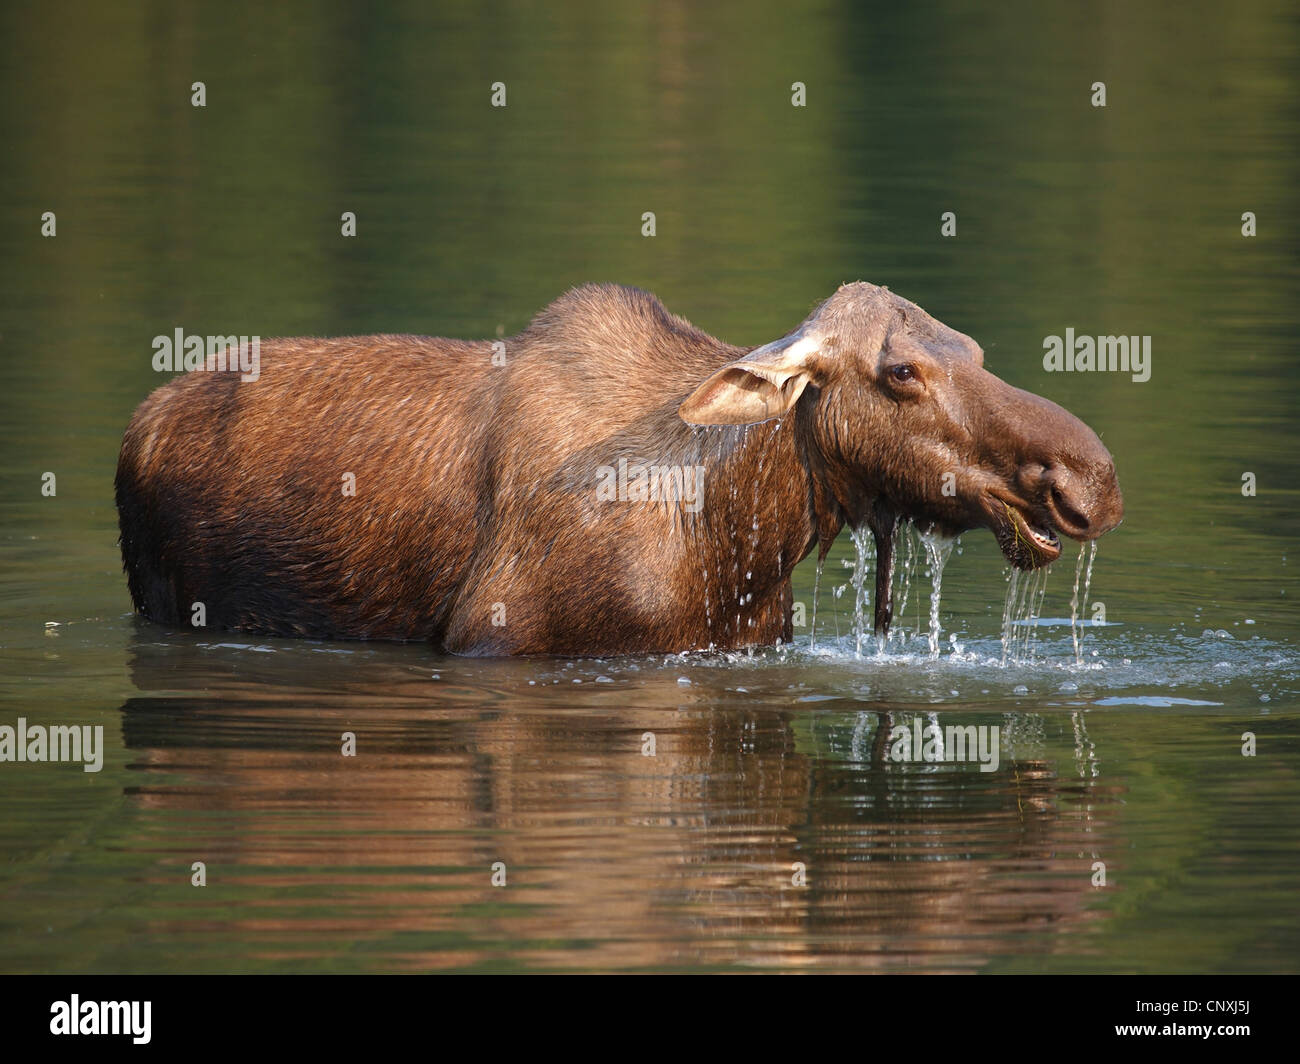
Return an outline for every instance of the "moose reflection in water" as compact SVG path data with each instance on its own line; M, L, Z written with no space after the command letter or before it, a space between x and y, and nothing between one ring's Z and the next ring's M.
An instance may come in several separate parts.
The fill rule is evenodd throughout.
M726 688L726 669L682 687L673 671L645 661L632 691L624 682L574 684L550 662L459 662L458 678L431 680L428 671L323 652L312 691L275 684L279 654L231 653L185 644L139 643L134 647L133 677L142 691L175 692L179 678L203 693L132 696L122 707L123 733L139 780L128 795L156 848L152 878L185 885L192 861L203 861L217 893L180 895L185 907L158 915L156 933L179 940L213 930L249 942L263 961L329 957L357 942L378 967L452 968L504 960L527 967L623 969L700 965L973 970L999 955L1046 950L1090 920L1094 859L1122 848L1112 814L1120 794L1098 778L1082 732L1077 763L1045 756L1040 715L913 711L844 700L800 707L763 704ZM981 771L978 762L899 763L889 752L891 731L929 723L998 726L1001 756L996 771ZM341 755L344 733L355 734L355 757Z

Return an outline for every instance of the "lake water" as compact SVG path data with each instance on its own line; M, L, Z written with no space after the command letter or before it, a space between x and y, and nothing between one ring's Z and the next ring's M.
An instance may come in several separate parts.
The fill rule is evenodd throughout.
M1294 105L1300 25L1282 0L1145 13L1129 4L1047 13L1026 1L975 12L820 5L511 5L472 15L355 5L308 21L289 9L185 4L137 12L33 5L0 12L0 723L102 725L103 770L0 763L0 971L858 970L866 971L1293 971L1300 955L1300 367ZM816 638L748 655L482 662L428 648L172 631L132 617L117 544L111 483L121 434L135 405L163 381L150 367L152 337L188 333L510 335L571 284L602 279L656 291L670 309L735 344L773 340L843 280L892 287L985 346L988 368L1088 422L1112 449L1125 495L1126 520L1100 542L1077 658L1070 621L1076 546L1050 570L1031 652L1004 655L1007 570L991 536L964 535L943 572L937 653L931 654L929 582L919 561L899 634L886 648L853 632L856 554L846 532L819 585ZM1067 330L1152 337L1152 375L1046 373L1043 341ZM932 725L998 727L998 763L899 762L891 734ZM795 598L812 622L814 563L797 572ZM491 83L507 85L505 109L489 106ZM340 214L355 212L357 236L340 236ZM356 757L341 757L342 734L356 735Z

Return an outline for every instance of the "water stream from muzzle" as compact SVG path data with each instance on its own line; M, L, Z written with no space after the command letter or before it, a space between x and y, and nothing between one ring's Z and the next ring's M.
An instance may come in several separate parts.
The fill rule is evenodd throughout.
M1071 628L1076 664L1082 665L1083 626L1088 623L1086 619L1087 601L1098 542L1094 540L1087 544L1081 546L1076 564L1076 571L1071 604ZM1085 554L1087 555L1086 568L1086 575L1083 580L1083 594L1080 600L1080 579L1085 569Z
M1032 663L1038 629L1045 599L1050 565L1026 572L1013 567L1009 572L1002 621L1001 645L1003 665Z
M1002 618L1001 638L1002 652L1002 665L1006 665L1010 656L1014 630L1012 626L1015 604L1021 578L1021 570L1012 565L1007 578L1007 587Z
M1007 600L1004 606L1004 615L1002 635L1003 664L1020 662L1022 658L1021 640L1023 633L1023 623L1026 613L1025 604L1030 595L1037 571L1024 571L1014 568L1008 580Z
M914 578L920 566L922 548L931 582L928 630L923 628L919 597L915 634L926 631L930 656L936 657L940 654L942 578L957 541L931 532L921 532L910 524L900 524L894 535L893 622L887 636L877 637L876 654L883 654L892 643L902 649L910 635L905 621ZM1029 572L1013 567L1009 570L1001 627L1002 665L1019 665L1032 663L1045 602L1050 565ZM848 582L832 589L836 602L852 588L853 596L852 630L855 657L861 658L874 629L870 589L876 558L874 536L865 528L850 531L856 556L842 564L853 571ZM1095 541L1081 548L1076 570L1071 608L1071 623L1076 662L1082 664L1082 637L1096 547ZM811 641L816 647L818 608L825 560L818 562L814 583ZM838 609L833 605L836 643L841 638Z
M1018 664L1024 660L1027 637L1027 618L1032 609L1040 570L1024 571L1013 568L1008 580L1007 600L1004 606L1002 638L1002 661L1004 665L1009 663Z

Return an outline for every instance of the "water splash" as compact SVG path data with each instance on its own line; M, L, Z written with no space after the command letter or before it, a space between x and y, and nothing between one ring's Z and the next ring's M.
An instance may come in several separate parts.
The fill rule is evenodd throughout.
M896 528L893 541L894 572L891 584L894 617L889 632L876 638L875 654L879 658L893 650L905 652L909 639L924 633L930 658L940 657L943 632L941 621L942 580L948 561L961 542L904 522ZM1028 571L1009 568L1001 629L1001 667L1032 665L1050 644L1043 620L1051 566ZM866 656L875 627L871 606L873 573L877 560L876 541L867 528L850 529L855 554L841 562L850 577L845 583L831 586L831 611L835 618L833 643L838 644L849 635L840 624L838 602L852 591L853 605L851 620L853 656L860 660ZM1082 638L1096 548L1095 542L1084 546L1077 563L1071 607L1071 630L1076 664L1082 665ZM923 597L918 591L915 627L908 626L907 610L913 599L912 584L923 565L931 583L928 622L922 607ZM814 577L810 649L818 646L818 622L825 623L820 601L825 559L818 561ZM965 653L954 632L949 638L959 658Z
M847 583L832 587L832 612L835 622L835 641L838 645L842 637L840 626L840 611L838 605L839 601L851 585ZM847 567L851 563L842 560L842 564Z

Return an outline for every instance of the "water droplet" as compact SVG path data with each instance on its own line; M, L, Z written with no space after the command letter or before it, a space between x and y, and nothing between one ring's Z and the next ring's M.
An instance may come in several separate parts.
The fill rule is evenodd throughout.
M810 625L810 649L815 649L816 645L817 625L817 616L821 582L824 565L824 558L820 556L817 560L814 583L812 609L812 615Z

